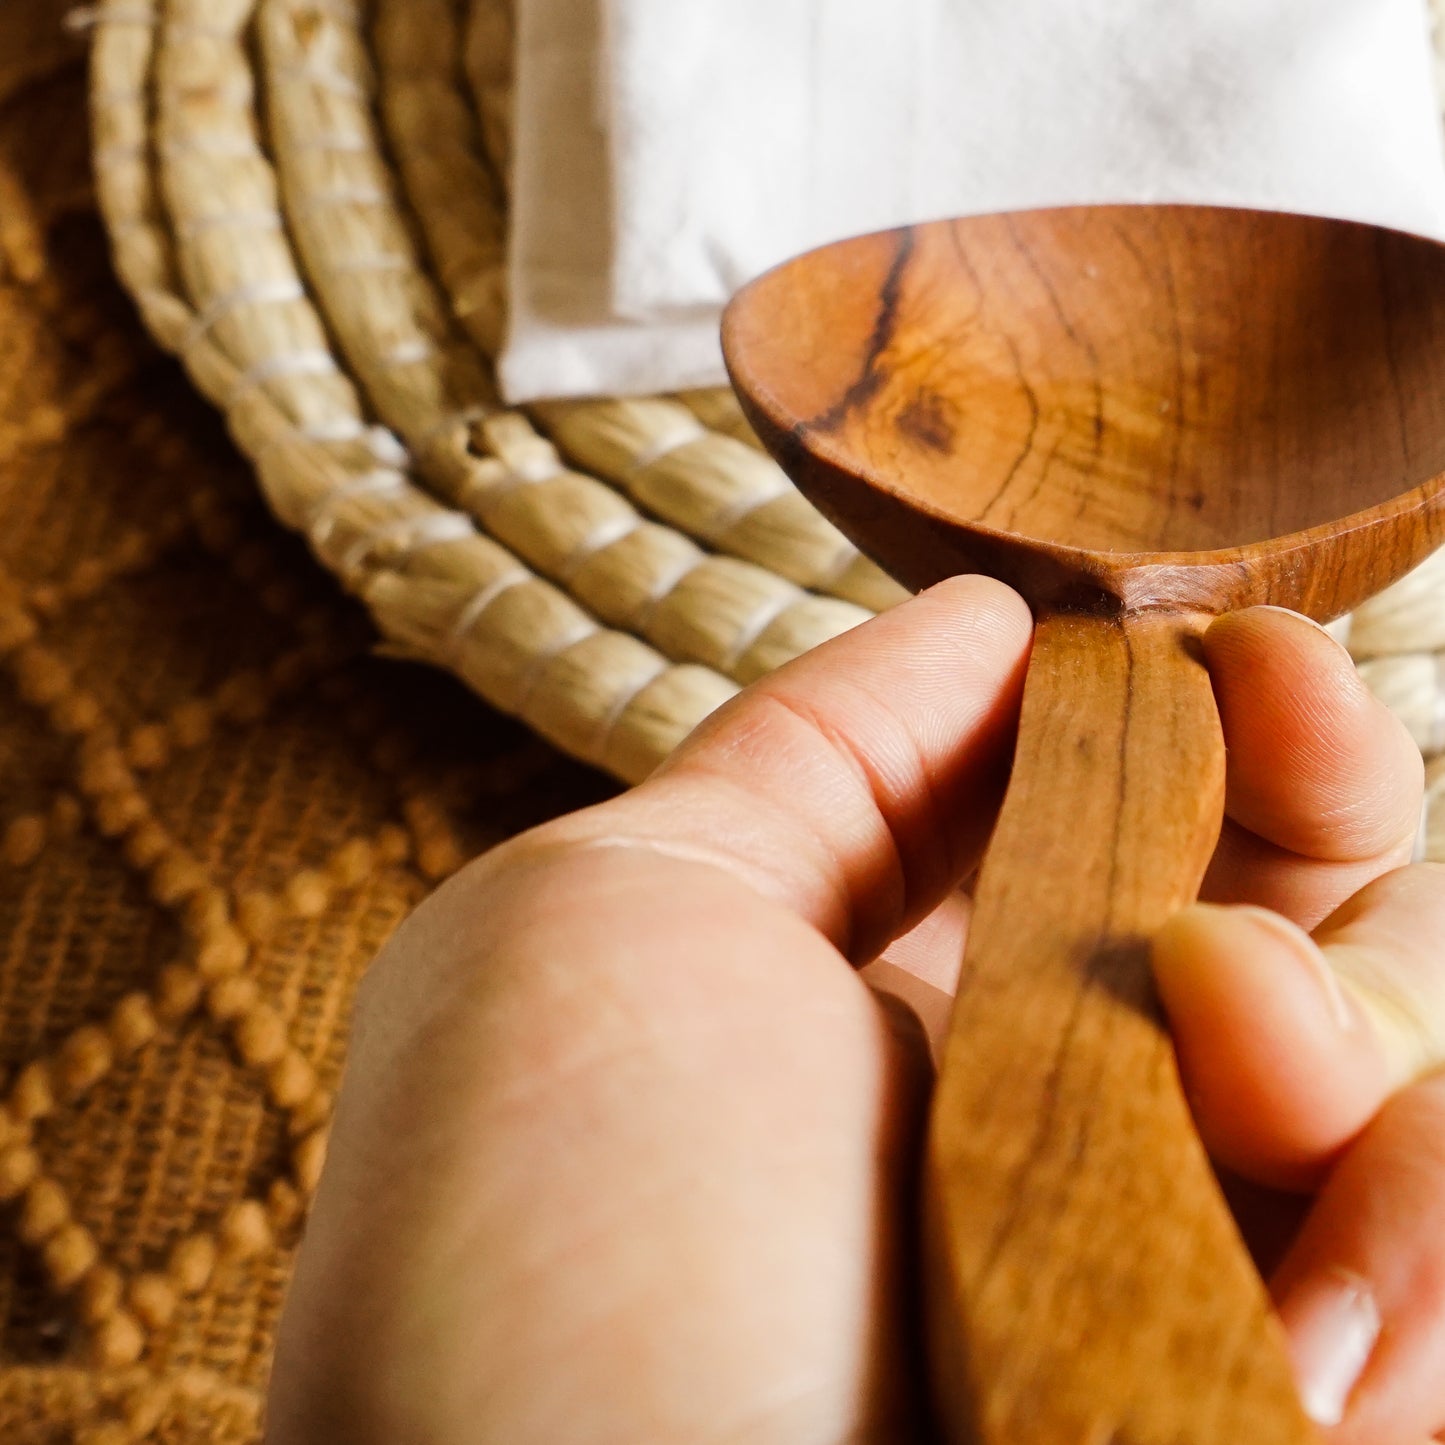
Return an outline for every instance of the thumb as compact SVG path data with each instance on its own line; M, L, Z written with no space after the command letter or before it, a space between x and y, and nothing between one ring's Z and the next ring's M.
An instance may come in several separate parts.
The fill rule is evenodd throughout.
M1310 936L1279 915L1251 907L1194 906L1174 918L1155 941L1154 962L1159 991L1172 1027L1182 1071L1204 1142L1219 1162L1259 1182L1287 1188L1308 1187L1397 1091L1445 1063L1445 969L1440 946L1445 933L1445 868L1419 865L1387 874L1353 897Z

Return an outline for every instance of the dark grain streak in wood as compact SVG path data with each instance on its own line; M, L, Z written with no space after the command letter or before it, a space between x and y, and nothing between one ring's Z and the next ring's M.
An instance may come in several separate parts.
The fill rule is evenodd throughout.
M1043 415L1038 396L1029 380L1017 340L1007 331L997 335L1012 357L1014 374L1029 407L1029 422L1021 441L1016 459L1006 471L995 492L977 509L977 517L984 521L1001 504L1008 493L1016 476L1033 452ZM949 234L956 259L981 302L986 301L987 291L956 231L950 228Z
M947 455L953 452L957 431L941 401L933 392L921 391L899 413L896 424L899 430L921 447Z
M1161 275L1167 297L1165 314L1169 322L1173 339L1175 396L1171 444L1168 463L1169 503L1171 511L1179 506L1180 467L1185 431L1189 419L1186 403L1185 372L1188 349L1183 330L1180 294L1176 287L1170 256L1166 246L1161 248L1163 261ZM1193 509L1202 512L1206 499L1203 493L1196 491L1198 503Z
M1049 472L1063 445L1062 435L1054 443L1039 469L1039 473L1032 491L1015 506L1006 524L1011 527L1018 513L1028 507L1047 483ZM1087 499L1081 497L1081 508L1087 508Z
M1391 304L1389 267L1383 253L1383 236L1376 236L1374 247L1377 285L1379 289L1381 321L1384 341L1383 352L1390 376L1401 454L1407 462L1412 453L1408 420L1405 407L1405 386L1397 355L1394 316L1396 308Z
M1117 778L1117 801L1112 832L1117 833L1129 790L1129 751L1130 729L1135 713L1135 669L1136 663L1130 630L1121 622L1116 622L1120 645L1124 649L1125 663L1124 687L1121 701L1122 719L1114 771ZM1117 931L1121 923L1114 910L1122 902L1119 875L1123 857L1122 850L1115 849L1110 851L1108 880L1106 892L1111 907L1099 945L1108 934Z
M855 381L828 411L805 424L807 431L825 434L835 431L876 397L888 378L878 365L894 338L903 284L914 249L912 231L905 229L899 233L894 261L880 292L877 317Z
M1049 1069L1043 1085L1044 1107L1039 1113L1030 1145L1016 1168L1013 1181L1006 1191L1007 1206L994 1225L991 1240L984 1252L976 1273L974 1286L979 1289L986 1287L1014 1232L1018 1211L1026 1201L1029 1177L1038 1161L1044 1156L1054 1133L1057 1109L1063 1074L1085 1005L1086 993L1080 990L1050 1058Z

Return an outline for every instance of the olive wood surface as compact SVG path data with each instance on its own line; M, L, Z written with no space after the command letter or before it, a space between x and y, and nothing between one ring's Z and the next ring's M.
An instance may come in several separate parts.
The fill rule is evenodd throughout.
M948 1438L985 1445L1300 1445L1317 1437L1296 1401L1279 1329L1192 1127L1148 973L1149 936L1195 894L1220 828L1224 746L1196 635L1213 614L1268 602L1326 620L1353 609L1445 541L1445 247L1347 222L1205 207L1095 207L989 216L873 235L808 254L761 277L736 298L724 321L724 351L744 408L764 441L819 508L903 582L918 588L962 571L990 572L1020 589L1038 618L1013 780L985 865L933 1116L925 1169L924 1278L935 1394Z
M1038 624L1027 683L1015 769L1049 786L1010 789L978 883L970 943L934 1109L925 1185L938 1399L954 1439L1099 1445L1306 1440L1268 1298L1224 1208L1176 1078L1172 1049L1155 1013L1147 956L1149 935L1197 893L1222 822L1225 758L1219 719L1195 635L1201 619L1158 611L1123 617L1052 613Z
M765 275L738 296L723 323L733 381L760 436L816 504L903 581L918 588L964 570L997 574L1041 607L1177 605L1213 613L1267 601L1329 619L1353 608L1445 543L1445 249L1432 242L1360 225L1260 212L1192 207L1096 207L984 217L873 235L808 254Z

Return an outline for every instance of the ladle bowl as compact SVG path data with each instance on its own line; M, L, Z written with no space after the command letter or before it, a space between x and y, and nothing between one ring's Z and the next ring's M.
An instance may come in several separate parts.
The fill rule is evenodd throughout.
M960 572L988 572L1019 589L1037 620L1011 786L985 862L925 1154L923 1267L934 1396L947 1438L976 1445L1296 1445L1317 1439L1296 1398L1278 1325L1193 1128L1149 979L1150 936L1197 893L1222 822L1225 761L1219 719L1196 639L1215 614L1265 602L1325 620L1349 611L1445 544L1445 246L1357 224L1229 208L1118 206L1028 212L917 226L830 246L778 267L738 294L724 320L724 346L734 383L759 436L818 507L901 581L918 588Z

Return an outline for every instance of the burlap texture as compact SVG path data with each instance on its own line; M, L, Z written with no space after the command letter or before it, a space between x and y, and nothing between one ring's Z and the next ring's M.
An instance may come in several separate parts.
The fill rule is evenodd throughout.
M65 35L58 0L0 0L0 1199L0 1441L255 1442L270 1344L305 1197L318 1170L354 983L381 941L436 880L488 843L611 787L496 715L441 673L373 656L373 632L293 538L271 521L209 407L147 341L112 276L87 177L83 45Z

